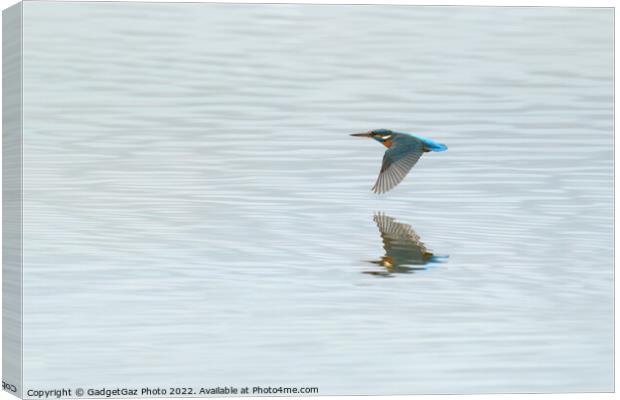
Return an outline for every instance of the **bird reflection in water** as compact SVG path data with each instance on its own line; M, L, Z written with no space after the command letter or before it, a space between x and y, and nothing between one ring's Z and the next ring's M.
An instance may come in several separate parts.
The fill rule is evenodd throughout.
M379 276L388 277L398 273L412 273L416 271L424 270L428 269L429 264L443 261L447 256L437 256L427 249L410 225L398 222L393 218L381 213L376 213L373 218L379 229L385 251L385 255L378 260L369 262L383 267L383 270L377 271L365 271L362 273Z

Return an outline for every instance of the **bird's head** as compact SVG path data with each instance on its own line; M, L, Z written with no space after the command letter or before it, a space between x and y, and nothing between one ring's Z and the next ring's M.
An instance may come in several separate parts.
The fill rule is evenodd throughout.
M376 140L381 143L390 142L394 135L392 131L388 129L377 129L363 133L357 133L351 134L351 136L372 138Z
M393 143L393 139L396 134L390 130L386 129L376 129L371 131L363 133L359 133L351 134L351 136L364 137L368 137L374 139L385 146L385 147L390 148Z

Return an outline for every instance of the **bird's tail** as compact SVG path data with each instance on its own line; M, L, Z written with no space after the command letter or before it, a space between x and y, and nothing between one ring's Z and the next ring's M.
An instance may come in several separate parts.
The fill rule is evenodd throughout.
M448 148L445 144L439 143L427 138L418 137L424 144L425 148L426 148L431 151L439 152L446 151Z
M431 150L437 152L442 152L447 150L449 148L444 144L435 142L431 147Z

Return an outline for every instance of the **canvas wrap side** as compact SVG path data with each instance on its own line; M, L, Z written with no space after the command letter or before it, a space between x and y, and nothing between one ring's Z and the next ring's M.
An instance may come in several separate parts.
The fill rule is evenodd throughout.
M22 234L22 103L22 69L23 65L22 50L22 4L21 2L3 11L3 28L2 59L3 81L2 154L3 158L2 189L3 200L2 204L3 218L2 232L3 244L2 268L3 274L3 329L2 336L3 356L2 360L3 378L3 390L22 398Z

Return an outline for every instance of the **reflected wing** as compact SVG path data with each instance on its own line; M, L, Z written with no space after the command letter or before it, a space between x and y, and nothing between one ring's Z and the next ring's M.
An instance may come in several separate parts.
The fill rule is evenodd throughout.
M411 169L417 162L423 153L424 144L419 140L412 137L404 137L394 142L393 146L385 152L380 172L376 182L372 189L376 193L384 193L390 190L401 182Z
M383 241L385 251L387 257L391 257L395 266L402 264L425 264L432 255L432 254L420 240L420 238L411 227L410 225L397 222L392 218L382 213L378 213L374 215L374 220L378 227Z

